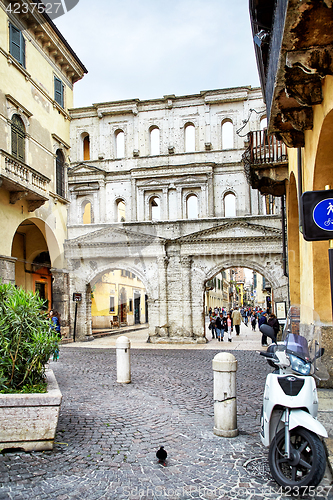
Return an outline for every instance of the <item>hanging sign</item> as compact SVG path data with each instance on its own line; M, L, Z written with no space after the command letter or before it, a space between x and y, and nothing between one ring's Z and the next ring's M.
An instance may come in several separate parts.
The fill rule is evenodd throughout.
M303 227L303 236L306 241L311 241L328 240L333 239L333 190L324 190L320 191L311 191L303 193L301 200L301 204Z

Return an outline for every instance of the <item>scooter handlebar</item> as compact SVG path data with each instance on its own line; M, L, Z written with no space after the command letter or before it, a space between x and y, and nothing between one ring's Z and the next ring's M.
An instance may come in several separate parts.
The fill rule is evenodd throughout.
M264 351L260 351L260 353L258 353L262 356L269 358L275 358L275 354L273 353L268 352Z

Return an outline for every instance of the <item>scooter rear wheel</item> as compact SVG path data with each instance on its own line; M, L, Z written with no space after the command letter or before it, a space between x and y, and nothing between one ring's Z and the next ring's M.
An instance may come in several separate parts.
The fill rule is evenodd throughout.
M284 429L280 430L272 441L269 450L269 464L272 475L278 484L285 487L317 486L324 476L326 465L326 456L323 444L317 435L300 426L290 431L290 459L284 458L285 442L285 433Z

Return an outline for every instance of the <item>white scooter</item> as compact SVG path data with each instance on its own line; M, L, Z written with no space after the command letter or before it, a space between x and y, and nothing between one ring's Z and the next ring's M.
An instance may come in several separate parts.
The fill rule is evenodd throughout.
M319 372L325 372L324 367L318 367L318 360L324 353L324 349L320 348L319 337L315 338L319 330L314 324L302 327L300 320L301 308L296 306L290 308L282 342L276 343L274 329L266 324L260 327L261 332L273 340L267 351L260 353L275 370L267 375L265 387L261 421L261 431L260 436L263 444L269 448L269 464L272 475L278 484L284 487L297 488L312 486L317 486L323 478L326 465L326 453L320 437L327 437L327 432L321 423L317 420L318 400L316 385L314 378L319 378ZM321 373L320 379L328 379L327 370L325 374ZM300 335L303 331L307 337Z

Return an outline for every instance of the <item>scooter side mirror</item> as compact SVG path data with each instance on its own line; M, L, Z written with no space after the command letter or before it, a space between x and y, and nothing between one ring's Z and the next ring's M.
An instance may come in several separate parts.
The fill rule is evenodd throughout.
M325 350L322 346L322 348L320 348L316 354L315 359L317 359L323 356L325 351Z
M259 328L262 333L270 338L274 341L276 336L274 330L270 325L266 324L262 324Z

